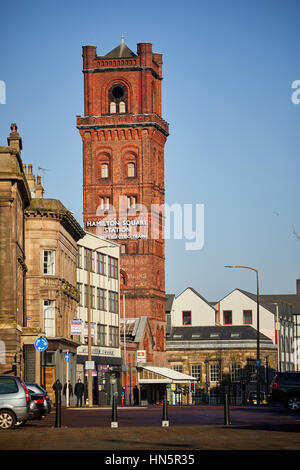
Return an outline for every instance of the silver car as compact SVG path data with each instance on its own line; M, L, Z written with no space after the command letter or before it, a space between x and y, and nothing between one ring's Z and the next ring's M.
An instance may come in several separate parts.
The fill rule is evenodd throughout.
M30 411L30 395L26 386L22 380L18 377L12 376L2 376L0 378L0 429L10 429L14 427L17 422L24 422L31 418L32 414Z

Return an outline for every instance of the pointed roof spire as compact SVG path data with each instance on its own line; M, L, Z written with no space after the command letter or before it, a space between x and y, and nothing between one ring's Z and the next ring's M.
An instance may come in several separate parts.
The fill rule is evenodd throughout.
M127 58L136 57L136 54L127 47L124 40L124 36L123 33L121 37L121 41L120 45L115 48L103 57L108 58Z

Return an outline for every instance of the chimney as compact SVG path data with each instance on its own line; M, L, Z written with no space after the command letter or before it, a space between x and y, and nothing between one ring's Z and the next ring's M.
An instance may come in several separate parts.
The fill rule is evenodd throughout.
M35 186L35 197L38 198L43 198L44 190L43 186L41 184L41 175L37 175L37 182Z
M8 142L9 147L11 147L15 149L19 152L22 150L22 140L20 137L18 132L17 131L17 125L14 123L12 123L11 126L11 132L7 140Z
M296 292L299 296L300 294L300 279L297 279L296 282Z
M26 175L27 180L28 184L28 185L31 191L34 188L35 184L35 177L32 173L32 164L28 164L28 171Z

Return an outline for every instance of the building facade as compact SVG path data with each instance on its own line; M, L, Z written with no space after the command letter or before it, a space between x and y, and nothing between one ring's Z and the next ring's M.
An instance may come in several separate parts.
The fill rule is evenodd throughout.
M79 299L76 274L78 250L76 242L85 235L83 230L72 214L59 200L37 197L32 199L25 212L25 237L27 272L26 279L26 294L27 312L26 321L27 329L23 339L24 344L25 360L28 366L25 372L25 380L41 383L53 395L52 385L58 377L65 384L67 372L65 358L66 353L70 353L70 360L68 364L69 378L75 383L77 347L81 344L71 334L71 320L77 316L77 310ZM43 352L37 352L34 347L34 343L40 333L47 338L48 348Z
M209 302L193 289L189 287L177 296L168 294L167 311L167 356L169 367L177 371L196 377L193 394L194 400L199 401L211 396L215 400L223 396L225 391L232 394L236 390L236 398L241 402L250 390L255 390L256 379L257 339L255 295L237 289L219 302ZM278 368L278 347L276 341L276 326L275 315L266 307L260 306L261 322L259 341L261 366L259 370L261 389L266 391L273 375ZM183 402L191 399L191 389L185 394L173 391L171 398L171 403Z
M30 192L24 172L21 157L22 141L17 130L16 124L12 124L7 146L0 146L0 373L23 375L23 359L22 334L26 324L25 285L25 278L27 269L25 255L24 211L30 203Z
M164 177L164 147L168 134L168 125L161 117L162 54L152 52L152 43L141 43L137 45L137 54L130 50L122 40L121 44L106 55L98 56L96 52L96 46L83 46L84 99L84 116L77 116L77 126L83 141L83 185L84 201L83 216L85 229L121 244L121 290L126 291L126 316L131 318L148 317L155 340L152 354L148 350L148 359L152 364L163 365L165 361L165 251L163 233L163 207L165 198Z
M91 337L91 360L94 361L95 367L92 372L93 380L93 402L105 405L111 404L113 395L117 394L120 402L121 393L122 364L120 342L120 289L119 270L120 248L117 244L91 233L86 233L84 237L78 241L77 286L79 294L79 303L77 311L77 317L73 319L73 333L81 344L77 350L77 369L76 376L87 384L87 378L88 372L85 368L85 364L88 359L88 309L90 305ZM88 307L88 298L89 284L90 286L90 303ZM91 257L90 269L88 269L90 257Z

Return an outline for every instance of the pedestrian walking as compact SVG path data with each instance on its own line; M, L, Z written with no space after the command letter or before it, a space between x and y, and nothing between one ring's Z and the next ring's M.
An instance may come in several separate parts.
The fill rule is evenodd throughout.
M74 390L74 394L75 394L77 399L77 403L76 406L78 407L80 403L80 407L82 407L82 398L84 394L84 385L79 378L75 386Z
M73 388L70 382L70 379L67 384L66 382L64 385L63 392L63 394L66 398L67 401L67 395L68 397L68 401L70 404L70 399L72 395L73 397ZM67 394L68 392L68 396Z
M139 405L139 390L136 384L133 389L133 395L134 401L134 405L137 406Z

